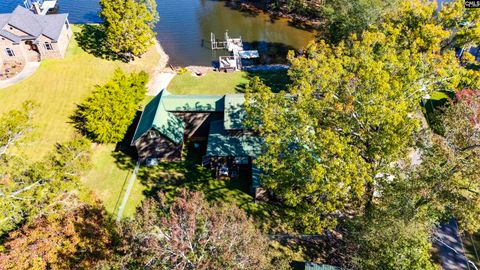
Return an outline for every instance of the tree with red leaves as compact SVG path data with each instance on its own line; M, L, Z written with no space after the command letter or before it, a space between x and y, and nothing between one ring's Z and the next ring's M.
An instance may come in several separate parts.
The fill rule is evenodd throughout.
M171 203L168 203L164 195L160 195L160 202L150 199L146 200L139 209L134 220L125 223L120 230L120 234L124 241L121 255L112 261L105 263L104 268L143 269L268 269L273 267L267 258L268 250L268 243L266 239L255 227L253 223L242 210L236 207L223 204L208 204L201 193L184 192Z
M108 222L105 211L98 203L91 205L80 202L76 196L70 194L58 199L56 206L44 211L49 214L37 217L33 221L10 233L4 245L5 250L0 253L0 269L92 269L100 260L104 260L109 256L110 234L108 230Z
M480 90L464 89L456 93L456 100L445 111L443 119L445 131L445 136L448 142L457 150L464 151L480 147Z

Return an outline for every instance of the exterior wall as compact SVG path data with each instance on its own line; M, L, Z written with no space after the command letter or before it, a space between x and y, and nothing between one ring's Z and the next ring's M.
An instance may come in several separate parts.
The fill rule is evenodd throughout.
M70 40L73 34L72 33L71 26L67 27L65 23L58 41L54 42L49 38L43 35L38 38L37 43L38 52L32 50L31 46L24 41L21 41L20 44L15 44L10 40L0 37L0 62L18 61L21 62L38 61L42 59L49 59L64 58ZM28 34L8 25L3 28L2 29L22 37ZM15 55L14 57L9 57L6 52L6 48L10 48L14 51ZM45 42L51 43L53 50L47 50L45 46Z
M6 38L0 37L0 57L2 60L2 62L11 62L15 61L20 62L25 62L29 60L29 56L28 52L27 47L23 41L19 44L15 44L10 40ZM6 31L18 36L28 36L28 33L22 31L16 28L9 25L5 25L2 30ZM12 57L7 55L6 51L7 47L13 50L16 56Z
M26 57L24 49L24 43L22 42L19 44L15 44L11 41L5 38L1 37L0 38L0 57L3 61L4 62L14 62L12 61L24 62L26 61ZM11 57L7 55L6 50L8 48L12 49L15 55L15 56Z
M38 38L38 48L40 52L42 59L53 59L64 58L70 39L72 35L71 28L67 29L66 25L64 24L59 40L57 42L53 42L50 38L42 35L42 36ZM45 46L46 41L53 46L53 50L47 50Z
M161 135L155 131L151 130L146 133L135 142L135 144L140 162L144 162L148 158L157 158L164 161L178 161L181 159L181 155L183 144L178 145ZM149 132L155 132L156 136L154 138L150 137Z

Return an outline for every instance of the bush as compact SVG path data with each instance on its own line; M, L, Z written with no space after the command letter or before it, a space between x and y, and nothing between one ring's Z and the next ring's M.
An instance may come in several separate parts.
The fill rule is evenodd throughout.
M99 143L116 143L121 141L126 133L129 126L134 118L139 107L139 104L143 99L146 92L146 84L148 81L148 74L142 71L138 73L126 74L117 68L111 81L102 86L97 86L89 98L79 105L73 118L75 122L75 126L86 136L92 140Z

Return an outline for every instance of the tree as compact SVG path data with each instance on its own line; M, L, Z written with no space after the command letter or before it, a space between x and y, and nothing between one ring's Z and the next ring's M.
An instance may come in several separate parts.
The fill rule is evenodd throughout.
M434 91L455 89L468 82L461 80L465 71L452 51L441 52L441 44L449 35L445 29L433 19L436 6L418 1L407 1L391 18L377 28L365 32L359 37L353 35L347 40L336 45L330 45L323 41L311 44L300 57L289 56L291 67L289 72L292 82L287 91L275 94L255 80L246 94L246 107L249 117L248 123L265 139L265 151L256 161L263 170L262 185L277 195L288 210L285 220L304 232L319 232L324 228L332 228L337 218L354 210L362 210L357 206L370 206L373 197L375 176L387 170L391 163L403 159L415 142L420 125L420 100Z
M464 89L456 93L456 101L446 108L442 117L444 129L444 134L446 139L455 150L462 151L480 147L480 91L468 89Z
M438 19L442 24L443 26L451 31L450 39L445 44L450 47L455 46L462 49L467 49L480 43L480 11L473 9L469 9L465 7L464 1L460 0L456 0L449 3L444 3L444 6L439 14Z
M26 101L22 106L22 110L12 110L5 114L1 116L0 121L0 156L4 155L10 147L17 143L29 133L33 128L32 121L36 104L31 101Z
M8 238L4 244L5 250L0 253L0 269L92 269L98 261L107 258L110 254L109 248L110 240L109 226L105 211L99 204L89 205L81 202L74 196L69 195L58 199L64 206L60 209L53 207L49 207L47 214L36 217L33 221L10 233Z
M355 1L341 0L327 0L321 7L321 13L323 18L325 18L327 26L327 37L329 41L336 43L346 38L352 34L360 34L373 25L377 25L381 23L385 14L395 8L398 3L396 0L387 1L375 0L359 0Z
M81 193L82 189L78 181L80 177L89 166L91 158L90 142L82 137L69 142L58 145L56 151L49 156L44 160L31 164L27 164L23 160L16 157L8 156L3 156L0 162L0 236L22 224L45 212L48 207L60 196L71 193Z
M106 41L111 51L123 57L128 61L145 53L153 43L155 36L153 29L155 23L158 18L158 14L156 10L156 2L149 0L100 0L100 4L101 8L100 15L104 22Z
M432 224L407 220L400 218L394 217L387 212L377 211L373 216L361 219L354 228L350 228L350 233L354 235L358 250L353 259L354 264L360 269L418 269L433 270L437 268L432 261L430 252L432 248L430 237L433 230Z
M124 224L119 233L126 243L122 249L123 254L115 263L109 262L104 264L105 268L112 266L125 269L270 269L269 261L266 259L268 244L266 240L255 227L251 220L247 218L244 212L235 207L222 204L209 205L200 193L189 193L184 189L181 195L169 204L164 195L160 195L160 203L150 199L146 200L138 210L135 219Z
M117 143L123 139L139 108L139 104L143 99L146 92L146 84L148 81L148 75L144 72L128 74L123 73L120 69L117 69L111 81L102 86L97 86L89 98L79 105L73 117L77 128L83 133L94 141L101 143Z

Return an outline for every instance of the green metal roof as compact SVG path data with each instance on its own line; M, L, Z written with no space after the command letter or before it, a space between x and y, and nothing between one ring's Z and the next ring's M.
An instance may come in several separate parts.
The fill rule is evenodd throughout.
M221 151L225 152L218 156L226 155L233 156L255 156L256 150L250 147L256 143L254 137L239 137L231 138L224 135L225 130L239 130L244 128L243 123L246 113L244 109L244 105L245 99L243 94L215 95L173 95L163 89L145 108L133 138L132 144L149 130L153 128L169 139L178 144L182 142L185 127L185 123L171 112L224 112L224 121L218 123L218 129L216 133L212 134L212 142L219 142L228 143L234 145L236 149L229 152L225 146L223 150L212 147L212 153L217 151L219 155Z
M133 143L149 130L153 128L174 142L178 144L182 142L185 125L183 121L179 119L173 114L165 109L163 102L163 97L170 95L166 90L162 90L152 101L147 104L143 112L132 142Z
M306 262L305 265L305 270L342 270L342 268L330 265L324 264L319 264L310 262Z
M245 101L245 98L243 94L228 94L225 96L224 117L224 128L227 130L240 130L245 127L243 123L246 117L246 113L244 105Z
M262 142L261 138L254 136L229 136L224 128L223 121L219 120L220 121L213 121L210 126L210 132L209 132L206 156L225 157L229 156L238 157L256 157L261 154L262 146Z
M132 142L132 144L144 134L149 130L152 128L153 123L159 103L160 103L161 95L163 94L161 91L161 93L152 99L145 107L141 116L141 118L137 126Z
M186 112L222 112L224 109L224 95L167 95L161 100L167 111Z
M152 127L165 136L174 142L178 144L182 143L185 126L185 123L180 119L176 117L173 113L169 112L164 108L162 109L163 104L161 102L158 108L156 113Z

